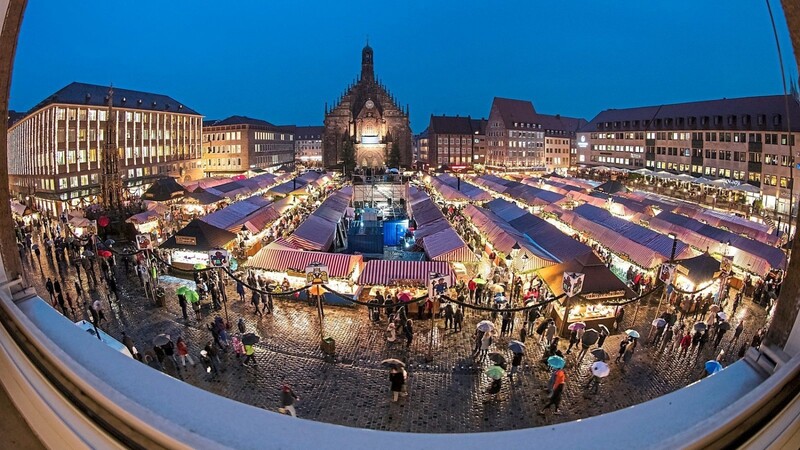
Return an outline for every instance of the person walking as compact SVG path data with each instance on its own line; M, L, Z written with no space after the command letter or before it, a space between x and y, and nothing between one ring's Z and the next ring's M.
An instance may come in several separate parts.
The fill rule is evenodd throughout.
M52 282L51 278L48 277L45 284L46 289L49 295L51 304L55 301L54 286L53 282Z
M237 328L240 334L245 334L246 330L246 327L245 322L243 317L240 317L237 322Z
M622 359L625 353L627 346L631 343L630 339L623 339L620 343L618 356L616 357L615 362L619 363Z
M242 364L243 365L245 365L252 360L256 365L258 363L257 362L254 358L254 348L252 344L244 344L244 352L246 356Z
M744 324L744 320L741 320L735 329L733 337L730 343L731 344L738 341L738 339L742 333L743 332Z
M123 331L122 334L122 342L123 344L134 358L140 361L142 360L142 356L138 351L132 338Z
M659 351L663 351L669 343L669 349L671 352L674 342L674 335L676 327L674 326L671 327L667 325L663 333L663 339L660 346Z
M180 366L178 364L178 360L175 354L175 345L170 338L166 343L160 346L164 354L165 358L171 360L177 372L180 370Z
M726 324L728 323L723 321L718 328L716 333L714 347L718 347L720 343L723 339L724 335L727 331L729 324L722 328L722 324Z
M566 375L564 369L557 369L554 373L552 392L549 397L548 401L538 413L540 415L545 415L545 411L551 406L555 407L554 415L559 415L561 414L559 409L562 395L566 380Z
M75 280L74 285L75 285L76 295L76 300L84 301L83 300L83 296L84 290L83 292L82 284L77 280Z
M254 315L255 313L261 317L263 317L263 314L259 306L260 302L260 295L257 291L253 290L252 295L251 302L255 309Z
M454 327L454 308L452 303L448 302L444 307L444 325L445 329L449 329Z
M464 318L463 309L463 307L458 306L460 307L455 308L454 317L453 315L454 325L454 331L459 332L462 330L463 322Z
M237 280L236 291L239 296L241 302L244 302L245 296L245 292L243 283L241 281Z
M555 323L551 318L547 323L546 329L544 334L545 340L545 346L549 346L552 342L556 332L556 328Z
M681 348L680 357L684 357L687 353L692 344L692 337L688 329L685 333L679 343L679 347Z
M297 417L295 408L294 403L301 399L296 395L288 384L284 384L281 389L281 403L283 410L288 411L292 417Z
M387 342L392 343L396 341L396 326L395 322L392 317L390 317L386 332L387 338Z
M94 323L99 327L100 327L105 317L100 300L98 299L93 302L90 310L91 312Z
M622 357L622 362L621 369L623 373L625 372L627 367L632 359L633 354L637 346L638 342L635 338L626 346L624 353Z
M410 348L413 338L413 324L411 319L407 319L405 323L404 330L404 331L406 338L406 348Z
M619 330L622 323L624 319L625 313L625 309L624 307L620 307L616 310L615 315L615 320L614 324L616 330Z
M188 360L191 366L194 366L195 364L190 354L189 353L188 346L181 336L179 337L176 346L177 352L182 364L182 367L185 368L186 366L186 361Z
M188 313L188 303L184 294L180 293L176 295L181 309L183 318L185 322L189 322Z
M392 402L397 402L401 394L406 394L403 392L406 381L406 373L404 369L400 368L392 368L390 372L389 378L390 382L390 386L392 393Z
M515 353L512 359L511 370L508 375L510 381L513 382L513 378L514 374L519 373L520 367L522 361L523 353Z
M490 346L491 348L493 337L491 331L487 331L489 332L484 333L481 339L480 354L480 360L483 361L487 357Z

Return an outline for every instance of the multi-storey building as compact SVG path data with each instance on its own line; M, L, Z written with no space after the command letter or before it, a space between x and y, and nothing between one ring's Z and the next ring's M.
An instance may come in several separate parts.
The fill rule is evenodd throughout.
M119 150L119 168L124 188L123 196L140 195L156 177L171 176L185 182L202 176L200 166L201 150L202 116L174 99L164 95L114 88L112 94L109 87L73 82L45 99L10 127L8 135L8 162L11 194L23 197L32 196L37 208L57 213L67 208L96 203L100 192L101 159L105 148L107 124L113 128L114 144ZM108 107L109 97L113 99L113 108Z
M413 159L418 169L422 170L427 163L428 160L429 146L428 130L427 127L424 131L416 135L414 135L412 144L413 150Z
M459 166L464 167L482 163L482 157L485 151L485 139L486 119L473 119L468 116L440 116L432 115L427 130L428 143L425 162L433 168Z
M206 176L226 176L243 173L252 169L260 169L277 168L283 165L293 165L295 160L294 137L291 127L276 126L266 121L242 116L232 116L222 120L205 122L203 130L203 153L204 171Z
M572 154L575 154L577 150L576 143L576 136L579 129L587 124L585 119L565 117L558 115L553 115L537 114L537 128L540 123L545 133L545 169L549 172L555 171L564 175L572 163Z
M763 209L788 215L791 195L796 206L799 185L795 163L797 151L795 144L800 130L800 106L795 98L789 98L789 114L787 118L786 97L778 95L706 101L623 109L612 109L601 112L578 132L578 164L624 168L634 170L641 168L708 178L725 178L760 187ZM794 179L793 190L790 182Z
M544 147L544 130L541 125L537 123L537 115L532 103L528 101L495 97L490 110L486 132L487 147L486 154L486 167L490 169L507 170L545 170Z
M299 126L294 129L295 159L307 167L321 167L322 163L322 135L325 128L321 126Z

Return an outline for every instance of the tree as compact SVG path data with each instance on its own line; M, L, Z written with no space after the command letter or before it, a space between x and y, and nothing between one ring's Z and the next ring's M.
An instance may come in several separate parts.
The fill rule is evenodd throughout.
M390 168L398 168L399 170L400 164L400 152L399 143L396 141L394 141L391 146L391 149L387 159L387 166Z
M356 164L356 160L355 149L353 142L349 139L345 139L342 145L341 154L341 161L344 167L343 166L344 175L349 175L354 169Z

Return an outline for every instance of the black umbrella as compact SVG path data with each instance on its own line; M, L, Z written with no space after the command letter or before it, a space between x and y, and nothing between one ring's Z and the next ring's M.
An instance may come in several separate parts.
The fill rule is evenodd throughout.
M609 355L608 354L605 350L601 348L598 348L593 350L592 349L591 354L599 361L605 361L609 359Z
M590 329L585 331L582 337L581 341L583 345L589 347L597 343L599 339L599 332L594 329Z
M504 368L507 364L505 356L499 353L495 352L488 354L489 359L498 365Z
M169 335L165 334L158 334L154 339L153 344L156 346L160 346L158 347L165 345L171 340Z
M719 325L719 329L722 330L726 330L724 331L730 330L731 326L729 322L725 321Z
M258 342L259 342L260 338L256 335L253 333L247 333L242 336L241 342L245 345L252 345Z

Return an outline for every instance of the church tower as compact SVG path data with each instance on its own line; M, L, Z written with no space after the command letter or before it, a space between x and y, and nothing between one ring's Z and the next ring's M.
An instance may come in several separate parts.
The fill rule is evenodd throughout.
M328 168L343 168L342 151L344 143L348 141L352 143L355 149L355 165L363 167L384 167L389 161L389 156L393 147L397 146L400 154L399 165L408 167L413 163L411 149L411 132L407 110L400 106L393 95L381 84L376 81L374 70L374 53L368 42L362 49L361 74L357 82L349 86L329 110L326 106L322 144L323 164Z
M371 81L374 80L373 52L373 50L368 43L365 46L362 51L362 61L361 76L361 80Z

